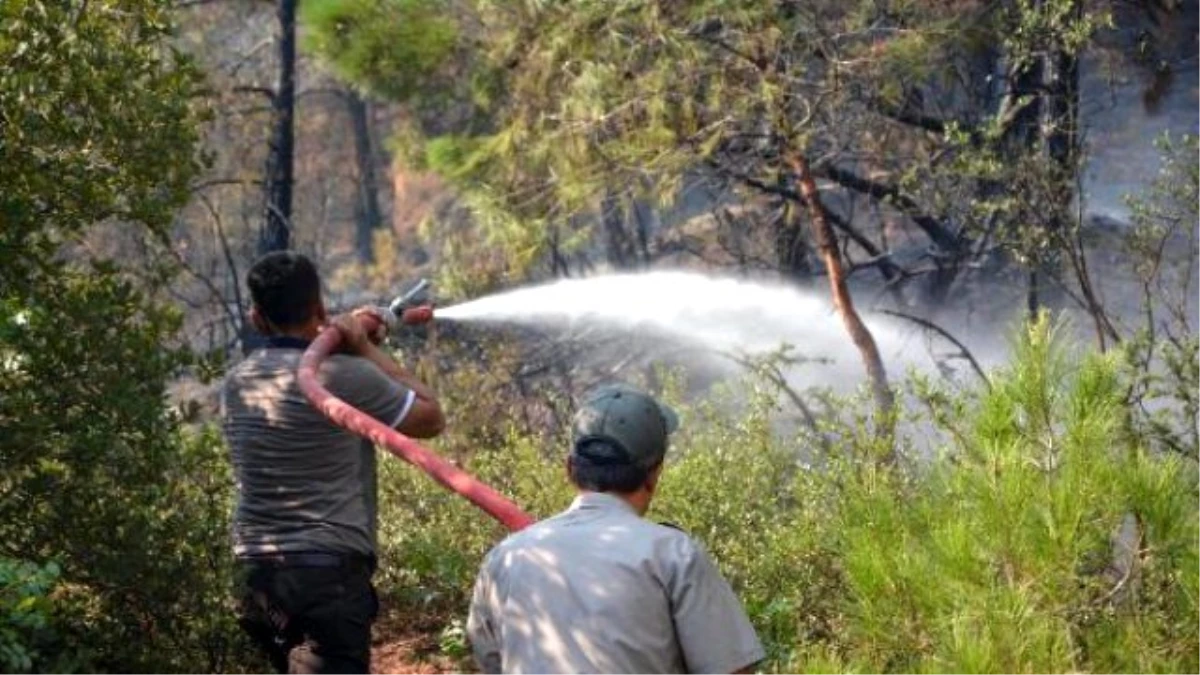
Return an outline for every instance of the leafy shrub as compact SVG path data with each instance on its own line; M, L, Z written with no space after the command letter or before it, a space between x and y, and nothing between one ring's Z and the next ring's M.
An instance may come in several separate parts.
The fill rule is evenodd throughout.
M768 670L815 671L1195 671L1197 664L1198 513L1196 467L1183 457L1148 450L1124 402L1125 382L1113 357L1069 354L1044 322L1021 334L1010 366L994 374L991 389L929 396L929 385L913 389L930 400L919 422L940 422L944 437L936 459L920 459L890 470L860 459L875 456L849 401L844 419L824 419L833 454L800 463L821 453L806 437L782 438L769 422L780 404L770 390L758 391L733 419L726 398L681 408L684 429L676 440L650 517L670 521L689 531L710 549L737 590L768 649ZM462 616L480 556L504 533L485 516L400 462L383 462L383 589L398 610L437 614L445 625ZM468 468L541 518L565 507L572 497L562 472L563 438L543 438L515 427L463 456ZM1113 536L1129 518L1138 524L1134 550L1122 571ZM458 446L453 431L443 444Z
M173 348L180 316L155 298L171 275L169 267L114 246L109 258L80 242L101 222L140 240L166 241L177 210L188 200L200 169L201 77L188 57L170 48L172 3L150 0L85 4L26 0L0 3L0 135L0 251L0 480L0 551L4 577L3 665L8 669L97 669L122 671L213 670L243 667L229 609L227 524L231 486L224 451L213 433L185 434L166 401L166 384L190 361L187 352Z
M60 572L56 564L50 563L40 566L30 562L0 557L0 670L7 672L63 672L77 666L75 650L67 649L54 629L52 619L53 607L51 594L57 583Z

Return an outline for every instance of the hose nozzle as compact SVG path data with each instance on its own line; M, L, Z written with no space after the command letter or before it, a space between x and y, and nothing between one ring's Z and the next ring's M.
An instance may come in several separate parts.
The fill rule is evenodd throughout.
M428 291L430 287L430 282L426 278L421 278L407 291L393 300L388 309L396 316L402 318L405 310L424 304L429 304Z
M433 306L429 291L431 284L427 279L421 278L407 291L392 301L389 307L390 313L405 325L414 326L429 323L433 318Z
M431 322L434 316L434 311L432 305L418 305L420 306L410 307L403 310L399 316L403 324L410 325L419 325Z

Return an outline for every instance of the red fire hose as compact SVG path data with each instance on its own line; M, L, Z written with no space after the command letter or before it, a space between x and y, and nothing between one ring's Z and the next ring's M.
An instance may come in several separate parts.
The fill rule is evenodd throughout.
M338 348L343 334L335 327L324 330L312 343L302 356L298 371L298 383L306 398L334 423L387 448L391 453L423 470L442 485L466 498L512 531L518 531L533 523L533 519L512 502L493 489L408 437L374 419L334 396L320 384L317 375L321 362ZM374 334L379 328L379 320L372 317L360 317L368 334ZM427 321L431 311L427 308L416 308L427 313L419 317Z

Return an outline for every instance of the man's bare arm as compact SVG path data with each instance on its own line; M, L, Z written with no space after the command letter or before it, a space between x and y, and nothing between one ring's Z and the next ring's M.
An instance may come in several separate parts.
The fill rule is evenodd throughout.
M396 428L400 432L416 438L429 438L439 435L445 428L445 419L435 394L431 389L402 367L398 362L372 342L359 319L361 313L374 313L374 309L362 308L351 314L334 317L332 323L342 332L344 344L347 352L367 359L387 375L413 392L414 398L412 406Z
M418 438L429 438L439 435L445 428L445 419L435 392L402 367L398 362L376 345L367 342L358 354L370 361L386 374L412 391L415 397L412 407L397 428L401 433Z

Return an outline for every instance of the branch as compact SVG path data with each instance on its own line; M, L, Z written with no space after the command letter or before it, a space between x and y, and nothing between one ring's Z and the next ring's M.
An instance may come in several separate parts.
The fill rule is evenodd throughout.
M246 93L262 95L271 100L275 100L276 92L272 87L245 85L233 86L231 90L234 93Z
M936 218L925 213L913 199L901 193L897 187L875 182L843 169L828 164L821 172L823 176L847 188L893 205L907 216L940 248L949 252L957 252L961 250L963 242L959 237L949 230Z
M924 114L914 110L910 106L901 107L882 101L876 100L871 104L876 113L891 120L941 136L945 136L950 121ZM982 142L983 134L973 126L954 121L955 125L967 133L973 145Z
M199 198L210 214L228 267L233 278L232 290L238 309L239 321L235 322L240 340L244 327L244 319L246 308L243 302L240 287L240 277L218 211L207 196L200 194Z
M826 457L832 456L832 445L828 436L822 431L815 415L800 395L787 382L783 374L776 364L769 362L756 362L749 358L730 352L718 351L718 355L723 356L752 372L756 373L767 379L788 397L796 407L820 443Z
M882 437L887 438L888 452L884 460L888 465L895 462L894 433L895 396L888 383L886 371L873 336L862 320L855 307L847 285L833 233L812 172L804 152L789 153L786 159L808 207L811 227L818 251L828 272L834 307L841 316L852 341L859 350L872 384L877 406L877 419Z
M213 187L227 185L252 185L260 188L264 182L259 179L249 179L223 178L221 179L212 179L200 182L191 187L189 191L198 192Z
M990 390L991 384L985 372L966 346L946 330L923 318L897 311L882 308L879 312L910 321L941 336L959 349L961 354L968 362Z
M854 264L856 268L871 265L878 266L881 272L889 281L901 276L900 270L890 258L891 254L880 249L867 237L839 215L831 210L826 210L826 216L835 227L847 235L865 251L871 257L870 261Z
M896 281L902 277L901 271L890 258L888 253L884 252L865 235L839 215L826 209L826 215L833 226L847 235L865 251L873 259L871 264L879 267L882 274L890 281ZM709 160L709 164L718 171L726 174L747 186L766 193L782 197L800 204L806 203L802 195L786 187L766 183L750 176L721 166L713 160Z
M183 254L174 247L169 239L164 237L162 241L166 249L175 259L180 268L202 283L208 290L213 298L218 301L228 320L236 327L240 327L239 317L230 309L224 296L221 292L209 278L193 268L187 261ZM178 299L186 303L194 309L201 309L200 305L195 304L168 285L167 291Z
M731 45L714 34L709 33L703 34L692 33L691 36L701 41L714 45L731 54L751 64L759 71L766 71L767 67L765 60L742 51Z
M719 169L724 171L731 177L747 186L768 194L773 194L798 203L803 204L804 200L801 194L791 189L782 186L769 184L745 174L727 169Z

